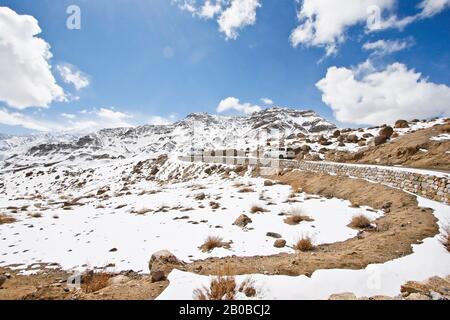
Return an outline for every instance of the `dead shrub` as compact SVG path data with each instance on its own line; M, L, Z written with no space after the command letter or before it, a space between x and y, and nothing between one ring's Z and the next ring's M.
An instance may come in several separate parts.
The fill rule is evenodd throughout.
M217 267L212 273L218 275L210 283L209 287L204 286L203 288L194 290L193 295L195 300L235 300L237 292L243 293L248 297L252 297L256 296L257 292L254 286L254 282L250 277L245 280L238 286L234 275L236 272L234 268L228 264L226 265Z
M351 227L361 229L367 228L371 226L371 221L365 215L361 214L353 217L351 222L350 225Z
M209 288L205 287L198 289L194 290L194 300L234 300L236 293L236 282L234 276L220 276L212 280Z
M313 219L308 216L304 214L300 208L294 208L289 211L288 215L284 220L285 223L291 225L297 225L300 223L305 221L308 222L314 221L314 219Z
M215 236L208 236L204 242L200 247L200 249L204 252L211 252L213 249L222 247L223 248L230 248L230 247L229 243L223 242L223 240L221 237Z
M311 239L309 236L305 236L300 239L297 242L294 246L294 249L304 252L308 251L312 251L315 248Z
M92 293L102 289L108 286L108 281L112 276L112 274L104 272L100 272L90 271L91 272L87 272L85 276L83 276L82 281L82 286L81 284L82 290L86 293Z
M450 226L446 228L440 240L441 242L448 252L450 252Z
M8 224L16 222L16 219L15 218L5 214L0 214L0 225L4 224Z

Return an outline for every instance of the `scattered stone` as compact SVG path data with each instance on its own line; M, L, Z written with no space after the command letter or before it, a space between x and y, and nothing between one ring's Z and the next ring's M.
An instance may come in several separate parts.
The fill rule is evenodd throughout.
M409 126L408 121L404 120L397 120L394 127L397 128L409 128Z
M266 236L278 239L282 238L282 236L280 234L272 232L267 232Z
M274 246L274 247L279 248L284 248L286 245L286 240L282 239L277 239L276 241L275 239Z
M391 137L394 132L393 128L389 126L385 126L387 127L383 127L379 132L379 136L382 136L387 138L388 140Z
M233 224L234 225L241 227L244 227L250 223L252 223L252 220L247 215L243 214L237 218Z

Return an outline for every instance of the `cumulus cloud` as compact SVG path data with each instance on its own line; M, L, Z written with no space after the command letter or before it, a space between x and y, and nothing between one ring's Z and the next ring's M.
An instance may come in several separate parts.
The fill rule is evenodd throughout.
M303 0L298 13L298 19L300 23L292 32L290 38L291 43L295 47L301 44L307 46L322 47L326 48L326 54L330 55L336 52L338 44L345 41L345 33L348 28L354 25L366 22L369 16L369 10L375 6L382 12L392 9L396 0L349 0L345 1L325 0Z
M412 39L405 39L403 40L380 40L373 42L368 42L363 45L363 49L367 51L372 51L372 55L379 56L383 56L404 50L411 47L414 42Z
M69 119L75 119L77 116L74 114L63 113L60 115L64 118Z
M447 85L430 82L419 73L412 69L408 69L406 65L399 63L394 63L381 70L377 70L367 62L365 67L358 67L353 69L333 67L329 68L325 77L316 84L317 88L322 92L322 100L333 110L337 120L348 123L360 124L377 125L387 122L391 122L401 118L409 119L416 118L426 118L439 115L448 116L450 112L450 89Z
M249 104L251 103L241 103L240 100L234 97L228 97L220 102L217 108L217 113L221 113L232 110L237 111L244 114L250 114L256 112L261 111L262 108L260 106Z
M418 6L419 11L417 14L400 18L394 13L398 3L398 0L348 0L344 1L328 0L304 0L300 2L298 14L299 25L292 32L290 38L291 44L295 47L302 45L309 47L322 47L326 49L327 56L337 53L338 45L346 41L346 31L350 28L357 25L365 25L367 33L390 28L395 28L402 29L408 25L418 20L431 17L444 10L450 6L450 0L423 0Z
M153 125L167 125L171 124L175 121L176 117L174 114L172 114L167 117L155 116L150 117L148 123L148 124Z
M259 0L232 0L230 7L223 11L218 20L219 26L219 30L224 33L227 39L236 39L238 35L238 31L243 28L247 26L252 25L256 22L256 11L261 5Z
M57 85L56 81L51 71L51 67L49 61L52 57L49 44L41 38L37 37L41 32L38 22L34 17L27 15L19 15L14 11L6 7L0 7L0 62L0 100L6 102L10 107L18 109L24 109L30 107L47 107L52 101L56 100L63 101L65 97L63 89Z
M261 98L261 102L262 102L266 105L270 106L274 104L273 100L269 99L271 98L263 97L265 98Z
M84 88L89 86L90 82L88 76L79 70L74 66L70 64L64 63L66 64L60 64L56 67L61 77L65 83L72 84L75 88L78 91Z
M173 0L172 3L176 4L181 9L190 12L194 16L206 19L211 19L216 18L219 27L219 31L225 34L226 39L237 39L240 30L248 26L255 24L256 20L256 10L261 7L261 0L196 0Z

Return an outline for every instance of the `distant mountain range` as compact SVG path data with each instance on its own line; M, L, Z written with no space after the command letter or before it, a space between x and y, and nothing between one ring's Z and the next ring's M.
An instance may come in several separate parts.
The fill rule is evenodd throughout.
M328 121L313 111L296 110L288 108L274 107L247 116L231 117L212 115L205 113L194 113L189 115L184 119L173 124L165 125L147 125L131 128L124 128L104 129L97 132L82 136L74 134L56 133L49 133L24 136L18 136L0 135L0 160L4 160L3 167L26 165L32 163L47 163L65 161L104 159L122 157L126 158L139 154L146 154L153 156L160 154L173 152L184 153L193 147L210 149L233 148L241 149L254 148L262 142L261 137L265 134L275 134L281 138L299 134L308 135L314 135L327 132L336 129L336 125Z

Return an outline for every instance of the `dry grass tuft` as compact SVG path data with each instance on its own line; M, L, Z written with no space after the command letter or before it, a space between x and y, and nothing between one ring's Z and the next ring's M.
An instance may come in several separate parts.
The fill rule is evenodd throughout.
M200 247L200 249L204 252L211 252L213 249L222 247L223 248L228 248L230 247L229 243L225 243L221 237L215 236L208 236L205 241Z
M441 242L448 252L450 252L450 226L446 228L440 240Z
M371 221L365 216L361 214L362 215L355 216L353 217L351 222L350 225L351 227L361 229L367 228L371 226Z
M310 237L309 236L305 236L300 239L297 242L294 246L294 249L304 252L309 251L311 251L315 248Z
M313 219L308 216L304 214L300 208L294 208L289 211L288 216L284 220L285 223L291 225L297 225L300 223L305 221L308 222L314 221L314 219Z
M211 281L210 288L204 287L202 289L198 289L194 290L194 300L234 300L235 298L237 285L234 277L226 276L219 276Z
M254 281L249 278L245 280L238 286L234 274L236 274L235 268L231 267L228 263L227 265L218 267L212 272L218 276L212 280L209 287L202 287L204 288L194 290L193 295L195 300L235 300L238 292L243 293L248 297L252 297L256 296L257 292L254 286Z
M16 219L15 218L5 214L0 214L0 225L4 224L8 224L16 222Z
M104 272L98 272L90 271L92 272L87 272L83 279L81 287L85 293L92 293L102 289L108 286L108 282L109 280L112 276L112 274Z

